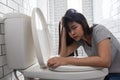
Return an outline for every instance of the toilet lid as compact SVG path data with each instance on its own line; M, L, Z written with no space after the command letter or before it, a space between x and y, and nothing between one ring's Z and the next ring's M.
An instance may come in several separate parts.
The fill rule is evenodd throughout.
M32 20L31 18L32 24L32 32L34 44L35 49L38 61L40 65L40 67L44 68L45 66L46 68L47 59L48 61L51 52L50 45L50 43L48 39L49 38L49 34L47 33L49 33L45 19L42 13L38 8L34 8L32 14Z
M51 41L48 28L44 17L42 13L39 8L35 8L33 9L32 18L32 32L34 44L36 52L36 53L38 60L38 61L40 65L41 68L46 67L47 60L50 58L52 52L51 49L52 46L51 45L52 42L49 41ZM55 69L48 68L51 70L56 71L87 71L99 69L101 68L98 68L86 66L78 66L68 65L70 66L66 65L68 66L60 66Z

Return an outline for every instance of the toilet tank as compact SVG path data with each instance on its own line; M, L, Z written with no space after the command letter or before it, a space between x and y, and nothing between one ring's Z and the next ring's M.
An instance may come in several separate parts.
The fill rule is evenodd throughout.
M30 66L35 63L35 53L33 43L31 28L31 18L29 16L22 14L18 13L15 13L11 14L6 14L5 17L4 22L5 32L5 36L6 52L7 62L9 67L13 69L24 69Z

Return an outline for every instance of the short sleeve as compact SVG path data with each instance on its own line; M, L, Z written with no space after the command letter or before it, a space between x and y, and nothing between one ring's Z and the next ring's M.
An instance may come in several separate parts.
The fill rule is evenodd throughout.
M109 38L110 40L110 35L111 33L107 28L102 25L97 25L97 26L93 28L93 37L97 44L105 39Z

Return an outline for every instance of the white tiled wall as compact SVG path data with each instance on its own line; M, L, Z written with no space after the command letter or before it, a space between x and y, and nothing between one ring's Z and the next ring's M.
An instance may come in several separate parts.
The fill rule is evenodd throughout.
M36 4L36 1L38 0L0 0L0 16L1 18L4 14L9 13L13 13L17 12L22 13L29 15L31 15L31 12L34 6L35 8ZM9 68L6 62L6 59L5 46L4 34L5 36L4 31L4 29L3 24L0 24L0 80L15 80L14 76L12 70L13 72L13 70ZM23 80L22 78L21 80Z
M93 7L94 17L94 21L95 23L99 23L105 25L105 27L106 27L116 36L119 41L120 41L120 0L96 0L98 1L94 0L93 1L93 5L94 3Z
M89 25L91 26L93 23L93 0L82 0L82 10L83 14L86 18L88 22Z
M65 12L67 9L67 0L49 0L48 5L48 25L50 29L51 35L52 33L52 37L53 41L52 39L53 43L53 53L56 54L57 54L58 50L58 24L61 18L65 13Z

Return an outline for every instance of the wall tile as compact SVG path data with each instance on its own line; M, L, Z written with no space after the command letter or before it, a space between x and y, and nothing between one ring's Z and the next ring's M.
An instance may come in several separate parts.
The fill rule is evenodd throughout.
M3 14L0 13L0 17L3 17Z
M6 75L12 72L13 70L8 67L8 65L6 65L3 67L4 71L4 75Z
M0 35L0 44L5 44L5 42L4 35Z
M6 51L5 48L5 44L2 44L1 47L1 54L4 55L7 53L4 51Z
M8 4L7 5L12 8L18 11L18 4L11 0L8 0Z
M0 35L2 33L3 35L4 31L4 24L0 24L1 25L0 28Z
M0 0L1 3L6 4L6 0Z
M6 64L7 64L6 61L6 60L5 56L0 56L0 66L2 66Z
M24 13L25 10L24 7L19 6L19 11L20 13Z
M0 78L3 77L3 70L1 66L0 69Z
M1 44L0 46L0 57L2 55Z
M4 80L12 80L12 74L10 74L5 76L1 79Z
M23 4L23 0L13 0L14 2L22 6Z
M14 10L9 7L5 5L1 4L0 5L0 12L4 13L4 14L8 13L13 12L13 11Z

